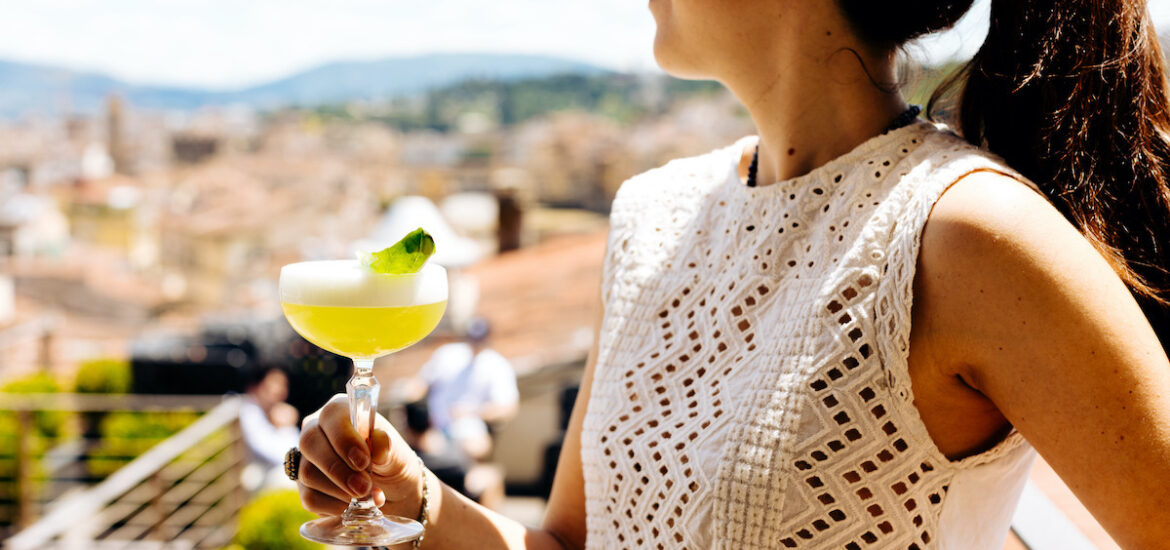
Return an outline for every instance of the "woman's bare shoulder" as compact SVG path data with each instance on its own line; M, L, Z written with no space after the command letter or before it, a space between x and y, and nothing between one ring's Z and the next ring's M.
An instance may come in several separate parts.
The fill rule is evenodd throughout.
M1064 217L1046 197L1019 180L997 172L978 171L959 179L937 200L922 231L918 271L935 324L952 332L950 338L1016 334L1015 340L1035 334L1038 328L1022 332L1004 332L1011 325L1003 316L1015 312L1018 323L1028 322L1029 307L1043 307L1034 313L1051 314L1059 310L1088 310L1131 306L1130 318L1141 311L1116 273L1076 227ZM991 317L973 317L968 313L986 311ZM1031 321L1041 325L1042 318ZM977 350L967 348L968 355Z
M1123 282L1091 244L1046 198L1021 182L1001 174L978 171L959 180L938 200L923 231L915 285L916 304L926 308L914 316L928 324L934 342L944 342L957 374L985 395L1046 459L1115 538L1141 548L1170 536L1165 510L1170 509L1170 497L1148 489L1170 482L1170 387L1170 362L1144 315Z

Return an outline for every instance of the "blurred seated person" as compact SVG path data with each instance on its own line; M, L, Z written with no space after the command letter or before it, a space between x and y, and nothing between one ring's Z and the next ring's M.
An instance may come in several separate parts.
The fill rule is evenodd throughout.
M405 404L406 429L403 433L405 441L419 456L430 471L439 479L458 492L490 509L498 509L505 495L503 474L498 467L476 462L441 432L433 427L426 399Z
M419 371L412 398L417 399L425 392L431 424L470 457L477 461L485 460L491 451L492 442L489 427L514 417L518 407L518 393L515 373L512 366L502 355L488 347L487 342L490 330L487 320L477 316L468 325L463 342L450 343L439 347Z
M270 366L254 368L247 372L245 382L246 393L240 409L240 425L243 437L252 457L250 472L245 471L244 485L252 490L289 484L280 482L287 479L283 472L283 459L288 449L297 445L299 438L298 420L299 415L296 409L284 401L288 396L289 381L287 375L279 368Z

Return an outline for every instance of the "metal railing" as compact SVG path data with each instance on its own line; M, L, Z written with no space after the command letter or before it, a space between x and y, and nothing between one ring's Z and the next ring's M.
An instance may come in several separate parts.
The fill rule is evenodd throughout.
M160 410L181 407L211 409L185 428L147 450L96 485L67 495L49 504L47 512L3 543L11 550L65 548L72 549L109 548L220 548L229 543L235 532L234 519L248 497L239 480L247 457L239 427L240 397L198 396L112 396L55 394L43 395L7 395L0 397L0 409L12 410L27 420L33 411L49 410L92 411ZM28 457L19 459L27 473ZM28 482L18 484L25 492Z

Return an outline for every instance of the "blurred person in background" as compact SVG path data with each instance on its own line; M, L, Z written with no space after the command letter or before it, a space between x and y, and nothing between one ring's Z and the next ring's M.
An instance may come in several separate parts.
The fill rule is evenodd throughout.
M373 484L374 500L388 514L428 519L423 549L700 548L1001 549L1037 450L1123 548L1170 548L1170 358L1170 103L1164 61L1145 0L990 0L990 31L980 51L953 83L961 84L956 131L920 118L897 89L897 55L911 39L953 26L972 6L972 0L886 2L871 0L649 0L658 29L653 50L660 65L674 76L721 81L744 103L760 133L710 153L670 163L624 182L613 203L596 332L542 527L527 527L476 505L436 480L382 417L368 445L356 436L342 395L306 419L298 483L305 508L334 516Z
M424 391L431 424L467 455L477 462L487 459L492 449L492 426L506 421L514 416L518 407L518 392L514 368L502 355L489 347L490 325L484 317L475 317L467 324L464 341L441 345L420 369L414 386Z
M426 399L406 404L404 408L407 429L404 435L406 443L418 454L427 468L446 485L489 509L498 509L504 500L505 490L503 472L499 467L481 462L471 456L459 445L433 426Z
M246 391L240 410L240 425L243 438L252 458L252 463L245 471L244 485L252 490L273 486L286 486L288 480L284 475L282 465L286 451L297 444L300 434L297 425L300 417L295 408L285 402L289 388L289 378L282 369L273 366L253 367L245 373L245 387Z

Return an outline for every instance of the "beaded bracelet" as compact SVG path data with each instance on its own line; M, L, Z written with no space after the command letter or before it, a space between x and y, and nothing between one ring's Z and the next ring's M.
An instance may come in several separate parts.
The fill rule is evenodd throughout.
M421 535L413 541L413 549L419 549L425 536L429 518L429 489L427 481L427 469L421 457L418 458L419 465L422 475L421 477L422 485L420 507L417 520L421 525L423 530Z

